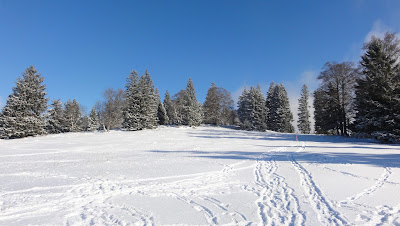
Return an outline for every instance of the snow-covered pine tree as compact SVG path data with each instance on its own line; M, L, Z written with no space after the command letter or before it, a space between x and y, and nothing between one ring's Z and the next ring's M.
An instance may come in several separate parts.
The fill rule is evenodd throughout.
M294 128L292 124L293 120L293 116L291 111L290 108L289 98L288 97L287 92L283 84L281 84L277 87L279 87L279 93L280 109L277 111L281 113L282 123L281 130L278 131L280 132L291 133L295 133Z
M138 74L134 69L128 77L126 86L125 95L125 106L123 110L123 128L134 131L143 129L141 121L142 121L141 109L142 101L142 92L139 86L139 81Z
M268 114L268 129L279 132L292 133L294 132L294 128L291 123L293 120L293 116L291 112L290 107L289 101L285 87L281 84L274 86L272 97L269 99Z
M157 88L156 89L156 95L158 102L157 119L158 125L164 125L168 123L169 119L163 103L161 102L159 92Z
M174 104L173 103L170 97L168 90L166 90L164 101L164 107L167 113L168 121L166 121L166 124L168 124L172 125L177 124L177 115Z
M360 64L362 65L362 78L358 80L358 86L356 86L356 106L357 112L356 116L355 127L359 135L373 137L380 140L388 142L400 141L400 95L399 91L400 83L399 65L400 45L400 40L396 37L394 33L386 33L383 40L375 37L369 42L364 45L366 52L362 57Z
M64 110L66 122L66 130L69 132L77 132L81 131L80 125L79 124L82 116L80 106L76 99L71 100L73 101L69 100L65 103L65 110Z
M172 101L176 114L175 126L176 125L184 125L185 110L186 96L186 90L182 90L184 89L181 90L173 96Z
M29 66L17 81L15 87L13 87L13 93L9 96L5 105L0 115L0 138L19 138L38 135L46 133L45 128L46 124L43 115L47 108L48 99L45 97L46 93L45 91L46 87L43 83L44 78L39 75L33 66Z
M47 133L52 134L62 133L66 131L65 127L66 123L65 115L62 103L59 99L57 99L52 101L51 105L51 109L49 109L46 119L46 129Z
M220 98L218 94L218 87L214 84L216 83L212 83L210 88L208 90L206 98L203 106L204 112L204 123L209 124L219 125L221 122L221 115L220 108L221 110L220 102Z
M251 129L254 130L261 131L265 131L267 127L266 126L266 111L265 100L262 93L261 88L258 84L257 87L251 87L249 92L250 102L250 110L251 108L250 115Z
M309 94L307 86L304 84L301 91L301 95L298 101L299 101L298 114L298 128L300 132L301 133L305 134L309 134L311 131L311 124L309 119L310 117L308 102Z
M100 125L100 119L95 107L93 107L90 112L88 122L88 126L87 130L90 131L95 131L99 129Z
M277 107L274 101L274 97L275 83L273 82L271 82L269 88L266 98L266 123L267 129L271 130L275 130L274 127L274 114L276 113L276 109Z
M193 83L190 77L185 90L184 100L183 111L183 121L184 125L193 126L198 126L201 124L202 120L202 108L201 104L197 101L196 95Z
M140 106L141 120L142 128L146 128L151 129L157 127L157 116L158 104L159 100L158 100L153 81L152 80L147 70L146 70L144 76L143 74L139 80L139 85L141 92L142 96L142 100Z
M242 129L247 130L250 130L252 126L250 121L250 110L251 112L250 103L250 99L249 92L245 86L244 89L242 93L239 97L238 102L238 108L237 112L240 123L241 130Z

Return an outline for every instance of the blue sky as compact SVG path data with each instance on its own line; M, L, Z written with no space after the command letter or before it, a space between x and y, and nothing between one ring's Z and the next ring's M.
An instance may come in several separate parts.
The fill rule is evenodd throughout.
M303 81L315 88L315 77L326 61L359 61L362 43L372 34L379 35L388 30L400 32L400 1L370 1L364 0L347 1L189 1L76 1L0 0L0 101L3 106L16 80L28 66L33 65L44 76L49 98L65 100L74 98L90 109L102 96L102 92L107 88L123 88L126 78L133 69L142 74L147 68L163 98L166 88L172 95L185 87L189 77L193 79L199 101L203 102L211 81L225 88L237 97L243 87L260 83L265 91L271 81L285 84L294 101Z

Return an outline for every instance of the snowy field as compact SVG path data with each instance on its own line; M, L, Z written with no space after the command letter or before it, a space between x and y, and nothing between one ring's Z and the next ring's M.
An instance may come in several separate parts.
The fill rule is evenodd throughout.
M181 128L161 127L157 129L135 132L114 131L109 133L71 133L13 140L0 140L0 225L164 225L381 225L400 225L400 146L375 144L352 139L310 135L299 135L296 142L296 135L267 132L252 132L203 126L196 128Z

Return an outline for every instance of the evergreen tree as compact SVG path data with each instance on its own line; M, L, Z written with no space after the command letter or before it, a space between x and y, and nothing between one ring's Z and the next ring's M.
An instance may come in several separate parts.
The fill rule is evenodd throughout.
M46 129L47 133L51 134L55 134L65 132L66 130L65 125L66 127L66 122L65 115L62 103L58 98L57 100L53 100L52 104L51 105L51 109L48 111Z
M304 84L301 91L301 96L298 101L299 101L298 114L298 128L300 132L301 133L305 134L309 134L311 131L311 126L310 119L309 121L310 116L308 108L309 107L308 104L309 93L306 85Z
M219 125L221 122L220 102L217 90L218 88L213 82L207 93L207 95L203 106L204 112L204 121L206 124L210 124Z
M17 80L16 85L13 89L13 93L9 96L5 105L0 115L0 138L19 138L38 135L46 133L45 129L46 123L43 114L46 111L48 98L45 98L45 85L42 84L44 80L33 66L31 66L25 70L21 77Z
M251 109L250 104L250 99L249 92L246 87L245 87L241 95L242 96L239 96L238 104L238 108L237 112L240 123L240 125L241 129L250 130L252 126L250 121L250 113Z
M276 108L277 108L276 104L274 100L274 96L275 84L274 82L271 82L267 95L266 100L266 123L267 129L272 130L274 130L274 120L275 116L274 115L276 112Z
M151 129L157 127L157 114L159 99L157 96L153 81L151 79L150 75L149 75L147 70L146 70L144 75L142 75L139 81L139 87L141 91L142 97L141 105L140 106L141 120L142 128L146 128Z
M289 101L285 87L281 84L275 85L272 92L272 83L269 90L269 92L267 98L268 100L267 105L268 109L267 124L267 128L271 130L279 132L292 133L294 132L294 128L291 123L293 120L293 116L291 112L290 107Z
M93 107L90 112L88 122L88 126L87 130L90 131L95 131L99 129L100 125L100 119L98 113L96 111L95 107Z
M176 114L175 126L176 125L183 125L184 123L185 111L186 95L186 90L180 90L179 92L174 95L172 101Z
M141 108L142 102L142 95L141 90L139 86L139 82L138 73L133 70L128 77L126 86L125 95L125 106L123 112L123 128L130 130L139 130L143 129L141 121L142 121Z
M267 127L266 126L266 111L265 100L262 93L261 89L259 85L256 86L258 87L251 87L249 92L250 102L250 117L251 129L254 130L261 131L265 131Z
M157 117L157 121L159 125L164 125L168 123L169 119L163 103L161 102L158 89L156 87L156 94L158 102Z
M396 38L394 33L386 33L384 40L373 37L370 42L365 44L366 53L362 57L360 64L362 65L362 76L358 81L358 86L356 86L356 107L357 111L355 127L359 135L373 137L383 141L387 141L394 142L400 140L400 94L399 90L400 84L399 63L398 61L400 53L400 40Z
M168 120L167 120L165 124L169 124L172 125L177 124L177 115L175 107L170 97L168 90L166 90L164 101L164 104L163 104L167 113Z
M70 132L77 132L81 131L81 128L79 124L82 116L80 106L76 99L71 100L73 101L69 100L65 103L65 109L64 114L65 112L66 126L66 130Z
M184 98L183 113L183 123L184 125L193 126L198 126L201 124L202 120L202 107L200 103L197 100L193 83L191 79L189 78L185 92Z

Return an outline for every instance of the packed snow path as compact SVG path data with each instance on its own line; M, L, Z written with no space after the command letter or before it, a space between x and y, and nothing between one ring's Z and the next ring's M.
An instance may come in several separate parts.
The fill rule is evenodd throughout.
M400 147L395 145L385 145L359 140L325 136L303 135L284 134L269 132L251 132L223 128L202 126L197 128L160 127L154 130L131 132L114 131L109 133L71 133L13 140L0 140L0 225L25 225L30 224L49 225L400 225Z

